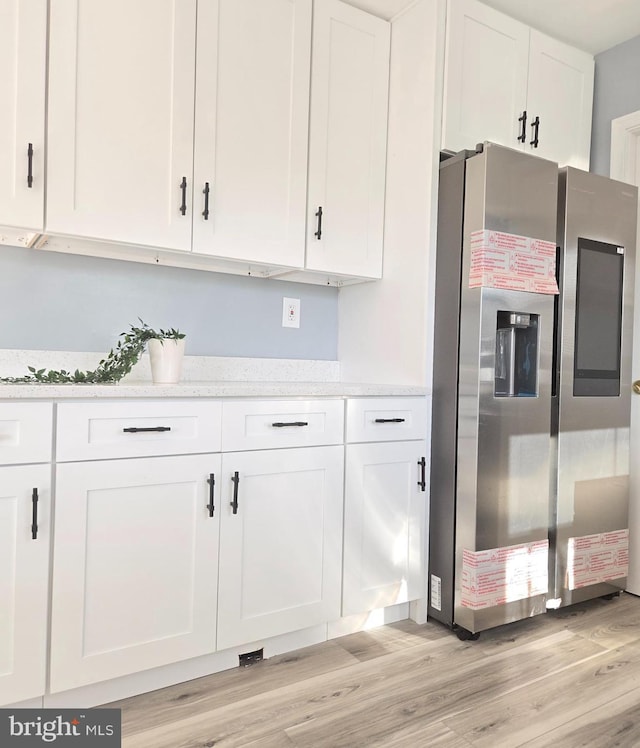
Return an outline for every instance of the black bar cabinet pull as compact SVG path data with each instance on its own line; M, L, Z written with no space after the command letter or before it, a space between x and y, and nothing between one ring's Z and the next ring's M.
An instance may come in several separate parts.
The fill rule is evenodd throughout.
M27 151L28 159L28 165L27 184L28 188L33 188L33 144L29 142Z
M539 125L540 123L539 116L536 116L535 120L531 123L533 138L534 139L530 141L530 145L537 149L539 141L538 135L539 137Z
M426 492L426 458L422 457L417 463L421 470L421 477L417 484L420 488L422 492Z
M238 495L239 477L239 473L236 471L231 479L234 484L233 495L233 499L230 503L233 508L233 515L237 514L238 510Z
M209 512L209 517L214 517L214 496L215 476L212 472L206 482L209 484L209 503L207 504L207 508Z
M187 207L186 203L187 183L186 177L183 177L180 187L182 196L182 203L180 207L180 211L183 216L186 214Z
M521 123L521 130L520 135L516 138L520 142L525 143L526 137L526 129L527 113L525 109L522 114L518 119L518 122Z
M322 231L322 222L323 210L322 206L318 206L318 211L314 214L317 218L317 230L313 233L319 241L321 239Z
M285 427L301 427L308 426L308 422L300 421L296 421L292 422L277 422L271 423L272 427L278 428Z
M32 538L33 540L37 539L38 529L38 502L39 498L38 494L38 490L35 486L32 490L32 525L31 523Z
M374 422L377 423L400 423L405 422L405 418L376 418Z
M128 433L155 432L167 432L171 430L171 427L163 426L159 426L155 427L133 427L123 428L123 432Z
M205 185L203 190L204 198L204 209L202 214L205 221L209 219L209 201L210 187L209 182L205 182Z

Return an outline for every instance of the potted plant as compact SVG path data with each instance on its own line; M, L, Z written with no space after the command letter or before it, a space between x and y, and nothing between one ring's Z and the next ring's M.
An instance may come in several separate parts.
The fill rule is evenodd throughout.
M180 332L176 329L172 328L167 330L159 329L158 331L150 330L150 335L147 341L147 345L150 358L152 380L154 384L176 384L180 379L185 347L185 334Z
M179 380L184 349L184 334L173 328L155 330L140 319L140 326L130 326L130 331L121 333L116 345L99 363L94 371L74 371L28 368L29 373L20 377L0 377L0 382L8 383L81 384L115 384L128 374L138 361L146 345L149 349L152 368L152 378L154 383L163 384L175 383ZM156 353L151 353L152 347Z

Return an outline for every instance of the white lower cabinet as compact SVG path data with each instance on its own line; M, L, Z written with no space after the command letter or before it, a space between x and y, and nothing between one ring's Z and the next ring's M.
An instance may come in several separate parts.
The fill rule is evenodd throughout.
M426 441L426 401L422 398L352 398L347 401L345 474L345 401L337 398L152 401L62 403L56 406L55 523L51 530L51 464L52 404L0 405L0 530L0 704L8 704L69 691L237 647L260 648L267 639L334 622L345 616L424 597ZM12 465L17 458L39 464Z
M217 644L219 650L338 619L340 612L342 538L343 446L318 447L265 450L224 454L222 463L220 565Z
M54 693L213 652L215 648L218 563L219 512L216 483L220 472L220 455L210 454L70 463L57 465L53 574L50 689Z
M45 693L45 679L46 675L50 529L51 483L51 466L45 464L4 467L0 468L0 704L13 703L37 697Z
M427 498L426 488L428 467L426 441L414 437L426 430L426 403L424 399L399 399L350 399L347 406L347 440L362 441L346 445L342 615L350 615L425 597L425 530Z

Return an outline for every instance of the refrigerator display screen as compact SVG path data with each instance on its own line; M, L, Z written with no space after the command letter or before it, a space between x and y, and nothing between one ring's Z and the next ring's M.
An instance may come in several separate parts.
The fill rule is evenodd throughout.
M624 251L621 247L579 237L578 244L574 370L574 396L619 396L621 340L622 296L624 267Z

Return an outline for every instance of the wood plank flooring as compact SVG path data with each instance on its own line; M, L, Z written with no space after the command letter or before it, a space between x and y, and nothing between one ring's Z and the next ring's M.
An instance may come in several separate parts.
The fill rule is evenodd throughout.
M418 748L519 747L589 748L640 747L640 598L625 594L610 601L595 600L488 631L475 642L461 642L448 629L430 621L423 627L407 621L338 639L260 662L108 705L122 709L123 748L342 748Z

